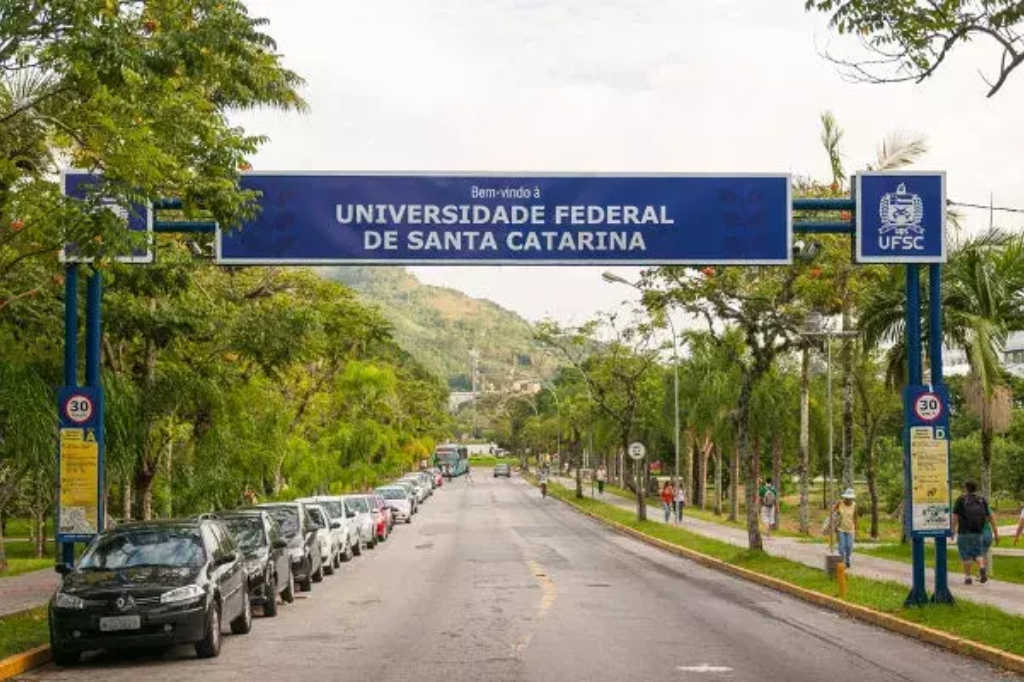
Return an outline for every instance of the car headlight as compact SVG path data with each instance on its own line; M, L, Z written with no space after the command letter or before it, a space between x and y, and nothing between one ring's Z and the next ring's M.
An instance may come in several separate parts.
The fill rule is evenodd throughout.
M248 576L251 577L261 574L263 569L261 562L257 560L251 560L246 562L245 563L245 569Z
M304 549L300 547L296 548L291 548L289 551L289 555L292 562L301 562L304 558Z
M62 592L56 593L55 605L57 608L77 610L80 610L84 608L85 604L84 600L76 596Z
M197 600L204 596L204 589L197 585L189 585L184 587L174 589L162 594L160 600L160 604L168 604L188 602Z

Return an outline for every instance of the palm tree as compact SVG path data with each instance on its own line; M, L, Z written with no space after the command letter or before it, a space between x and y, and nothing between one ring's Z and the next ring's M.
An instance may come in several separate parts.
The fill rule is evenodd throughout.
M1005 386L999 355L1009 331L1024 324L1024 301L1021 296L1024 285L1024 237L995 231L962 241L953 246L942 284L942 297L944 344L964 350L970 369L970 378L981 387L981 493L988 498L991 494L991 458L995 425L992 419L999 388ZM902 272L893 268L888 282L872 291L860 315L865 347L892 344L887 353L888 377L891 384L899 383L906 374L906 346L903 342L906 293L900 282Z

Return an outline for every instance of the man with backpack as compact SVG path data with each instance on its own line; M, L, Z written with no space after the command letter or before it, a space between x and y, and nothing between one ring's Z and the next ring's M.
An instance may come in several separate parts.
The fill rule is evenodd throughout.
M965 584L972 585L972 564L977 563L979 567L979 582L984 583L988 581L987 568L985 560L984 534L986 523L991 527L995 544L999 541L997 525L985 498L977 494L977 484L973 481L967 481L964 485L965 493L956 500L952 511L956 519L954 535L960 557L964 567Z

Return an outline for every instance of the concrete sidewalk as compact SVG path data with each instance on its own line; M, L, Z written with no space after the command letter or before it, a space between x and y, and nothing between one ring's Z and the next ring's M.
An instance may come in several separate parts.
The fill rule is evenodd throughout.
M49 568L0 579L0 617L46 604L59 584L60 577L53 568Z
M1024 616L1024 585L991 580L982 586L976 579L973 585L964 585L959 574L949 573L950 589L955 598L993 606L1008 613ZM828 546L820 543L801 542L797 538L776 536L764 539L764 548L767 553L815 568L824 569ZM912 582L910 564L857 554L855 545L850 574L873 579L902 583L909 588ZM747 531L687 516L684 511L682 527L691 532L740 547L748 547ZM598 500L635 513L636 506L634 501L606 492ZM648 520L663 524L663 511L660 504L648 505ZM575 480L559 477L551 477L559 484L571 490L575 489ZM929 591L933 590L934 570L927 569L926 580ZM591 497L589 485L584 485L584 495ZM998 572L998 561L994 567Z

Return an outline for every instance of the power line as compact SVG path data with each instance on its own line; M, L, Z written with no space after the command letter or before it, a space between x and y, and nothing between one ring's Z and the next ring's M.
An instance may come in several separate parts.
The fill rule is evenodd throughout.
M1017 213L1024 214L1024 208L994 206L964 202L960 202L952 200L947 200L947 205L954 206L1010 213Z

